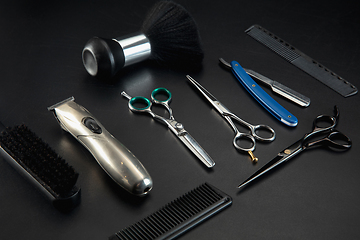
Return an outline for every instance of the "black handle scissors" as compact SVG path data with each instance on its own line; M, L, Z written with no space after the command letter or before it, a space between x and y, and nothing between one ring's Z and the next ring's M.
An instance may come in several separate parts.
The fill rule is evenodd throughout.
M259 177L282 163L286 162L293 157L307 149L314 147L327 147L332 150L344 151L349 149L352 144L350 138L335 129L338 122L339 114L340 113L336 105L334 108L334 116L321 115L316 118L313 123L313 131L304 135L304 137L287 148L281 152L272 160L265 165L246 180L237 187L242 188L251 182Z

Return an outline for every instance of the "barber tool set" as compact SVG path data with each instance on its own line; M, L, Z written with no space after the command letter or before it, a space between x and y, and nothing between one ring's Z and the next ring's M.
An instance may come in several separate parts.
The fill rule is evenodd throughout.
M150 10L139 32L125 36L110 39L95 37L88 41L82 51L82 59L84 67L89 74L102 80L114 78L122 68L148 59L153 60L167 67L187 68L201 66L204 55L195 21L183 7L171 1L159 1ZM84 107L76 103L73 96L48 107L63 130L69 133L90 152L99 165L115 183L134 196L142 196L150 194L153 187L152 177L137 157L102 125L99 120ZM0 146L0 156L8 162L45 195L49 198L57 209L69 211L80 203L80 189L76 184L79 174L32 131L24 125L7 128L1 125ZM152 214L112 235L109 239L173 239L216 213L232 204L232 198L207 182L161 208ZM310 99L292 89L253 70L244 68L236 61L227 62L220 57L220 66L230 70L250 95L244 97L252 97L285 127L295 128L298 124L298 119L263 90L254 80L266 84L274 92L303 107L309 107ZM314 120L313 129L298 141L281 151L271 160L237 187L242 189L263 175L307 149L323 146L335 151L345 151L351 148L352 143L349 137L335 129L339 119L339 108L335 106L333 115L320 115ZM127 99L129 109L135 113L144 113L167 126L194 155L203 164L208 168L215 168L215 162L185 128L189 123L184 124L175 120L170 103L173 94L166 88L160 87L151 92L150 99L140 96L131 97L137 92L122 91L119 96ZM255 25L244 31L249 35L278 54L286 60L312 76L343 96L348 97L357 93L356 87L261 26ZM258 160L254 153L257 141L269 143L275 140L276 134L274 129L261 121L253 125L243 119L230 110L191 76L186 75L187 81L196 92L210 103L227 122L235 133L231 143L236 149L249 155L252 163L256 164ZM162 106L168 113L168 117L157 115L152 109L153 105ZM248 133L239 131L235 122L248 129ZM243 145L244 142L251 142L250 146ZM186 164L194 164L191 160ZM189 88L189 93L195 92Z

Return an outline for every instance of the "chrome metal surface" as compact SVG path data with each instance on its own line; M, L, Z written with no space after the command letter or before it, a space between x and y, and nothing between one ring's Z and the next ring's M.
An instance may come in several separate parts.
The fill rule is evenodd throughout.
M87 148L94 157L98 163L109 176L118 184L126 190L135 195L145 195L152 189L153 183L149 174L145 168L132 152L128 149L106 130L104 126L87 110L82 106L74 102L74 98L72 97L50 107L47 109L54 112L55 117L59 122L62 128L67 131L77 139L83 146ZM101 133L97 133L93 129L86 126L84 121L87 119L92 119L92 128L101 129Z
M121 46L123 50L125 61L124 67L144 60L148 58L151 54L151 45L149 40L145 35L140 33L141 34L136 34L132 36L120 37L121 38L112 39L117 42L121 45Z
M307 97L280 83L260 74L250 69L244 69L248 75L266 84L271 87L272 91L292 101L301 106L306 107L310 105L310 98Z
M178 136L181 141L205 164L208 168L214 167L215 163L212 159L207 153L196 141L188 132L186 132L181 135Z
M135 98L147 99L143 97L137 97L133 98L124 91L120 94L129 100L128 106L130 110L134 112L144 112L149 114L155 119L163 123L168 126L168 127L194 154L196 156L209 168L214 167L215 163L205 150L198 144L195 140L184 128L183 123L177 122L173 116L172 110L168 104L171 99L171 95L166 101L157 101L152 95L152 103L159 104L165 107L169 113L169 119L156 114L151 110L151 102L145 107L140 109L135 107L131 104L131 100L137 99Z
M235 132L235 136L233 140L233 144L236 149L243 151L248 152L252 159L256 159L251 154L255 149L256 143L255 139L266 142L270 142L274 140L276 135L274 130L269 126L261 124L257 125L253 125L245 121L236 115L231 112L219 101L208 91L190 76L187 75L188 80L200 91L203 95L214 107L229 124ZM233 119L250 130L250 134L240 132L233 121ZM249 139L253 144L249 147L244 147L239 145L238 142L242 139ZM270 133L270 137L264 137L260 136L255 132L258 130L264 130ZM226 64L225 60L223 64Z

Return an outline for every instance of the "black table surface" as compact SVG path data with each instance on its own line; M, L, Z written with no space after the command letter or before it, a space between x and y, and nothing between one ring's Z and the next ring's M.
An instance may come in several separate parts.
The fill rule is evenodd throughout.
M346 98L284 60L273 52L243 32L253 24L258 24L279 36L359 88L360 53L359 2L354 0L336 1L294 1L276 0L230 1L178 0L197 21L205 54L201 70L189 72L163 67L147 62L129 66L112 82L99 81L85 71L81 58L82 48L91 36L116 37L138 31L145 14L155 1L109 1L26 1L16 0L2 4L0 10L0 73L2 85L0 89L0 117L3 124L9 126L25 123L80 173L78 184L82 190L82 203L69 213L59 212L6 162L0 158L0 239L106 239L117 231L140 220L176 198L203 183L208 182L231 196L234 202L231 206L180 237L186 239L360 239L360 204L359 182L360 161L359 94ZM153 178L154 188L145 198L130 195L113 182L99 166L89 152L69 134L63 131L47 107L71 96L100 120L107 130L132 151L144 165ZM236 186L283 150L311 130L313 118L321 114L332 115L335 104L340 108L340 119L337 129L350 137L354 144L349 151L339 153L320 148L304 152L256 183L240 192ZM219 56L229 61L236 60L244 67L250 68L287 86L311 98L310 107L303 108L273 93L264 85L264 90L299 119L299 125L293 128L280 123L249 95L232 74L219 66ZM163 125L148 116L132 113L128 108L128 101L119 94L124 90L131 95L150 96L151 91L158 87L166 87L173 95L171 106L175 116L217 163L210 171ZM188 73L204 86L232 111L248 122L268 124L276 130L276 140L270 143L258 143L254 154L260 159L256 165L252 164L248 155L237 151L232 144L234 133L228 124L185 79Z

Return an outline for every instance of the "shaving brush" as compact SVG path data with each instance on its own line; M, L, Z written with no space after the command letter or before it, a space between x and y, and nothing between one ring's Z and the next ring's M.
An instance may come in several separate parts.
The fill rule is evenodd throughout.
M122 68L147 59L154 60L166 66L180 68L192 68L200 66L204 55L203 51L201 47L199 33L195 22L188 12L181 6L171 1L158 1L151 9L148 13L139 32L125 36L112 39L107 39L94 37L87 42L82 53L82 58L84 66L90 75L100 78L112 78Z

